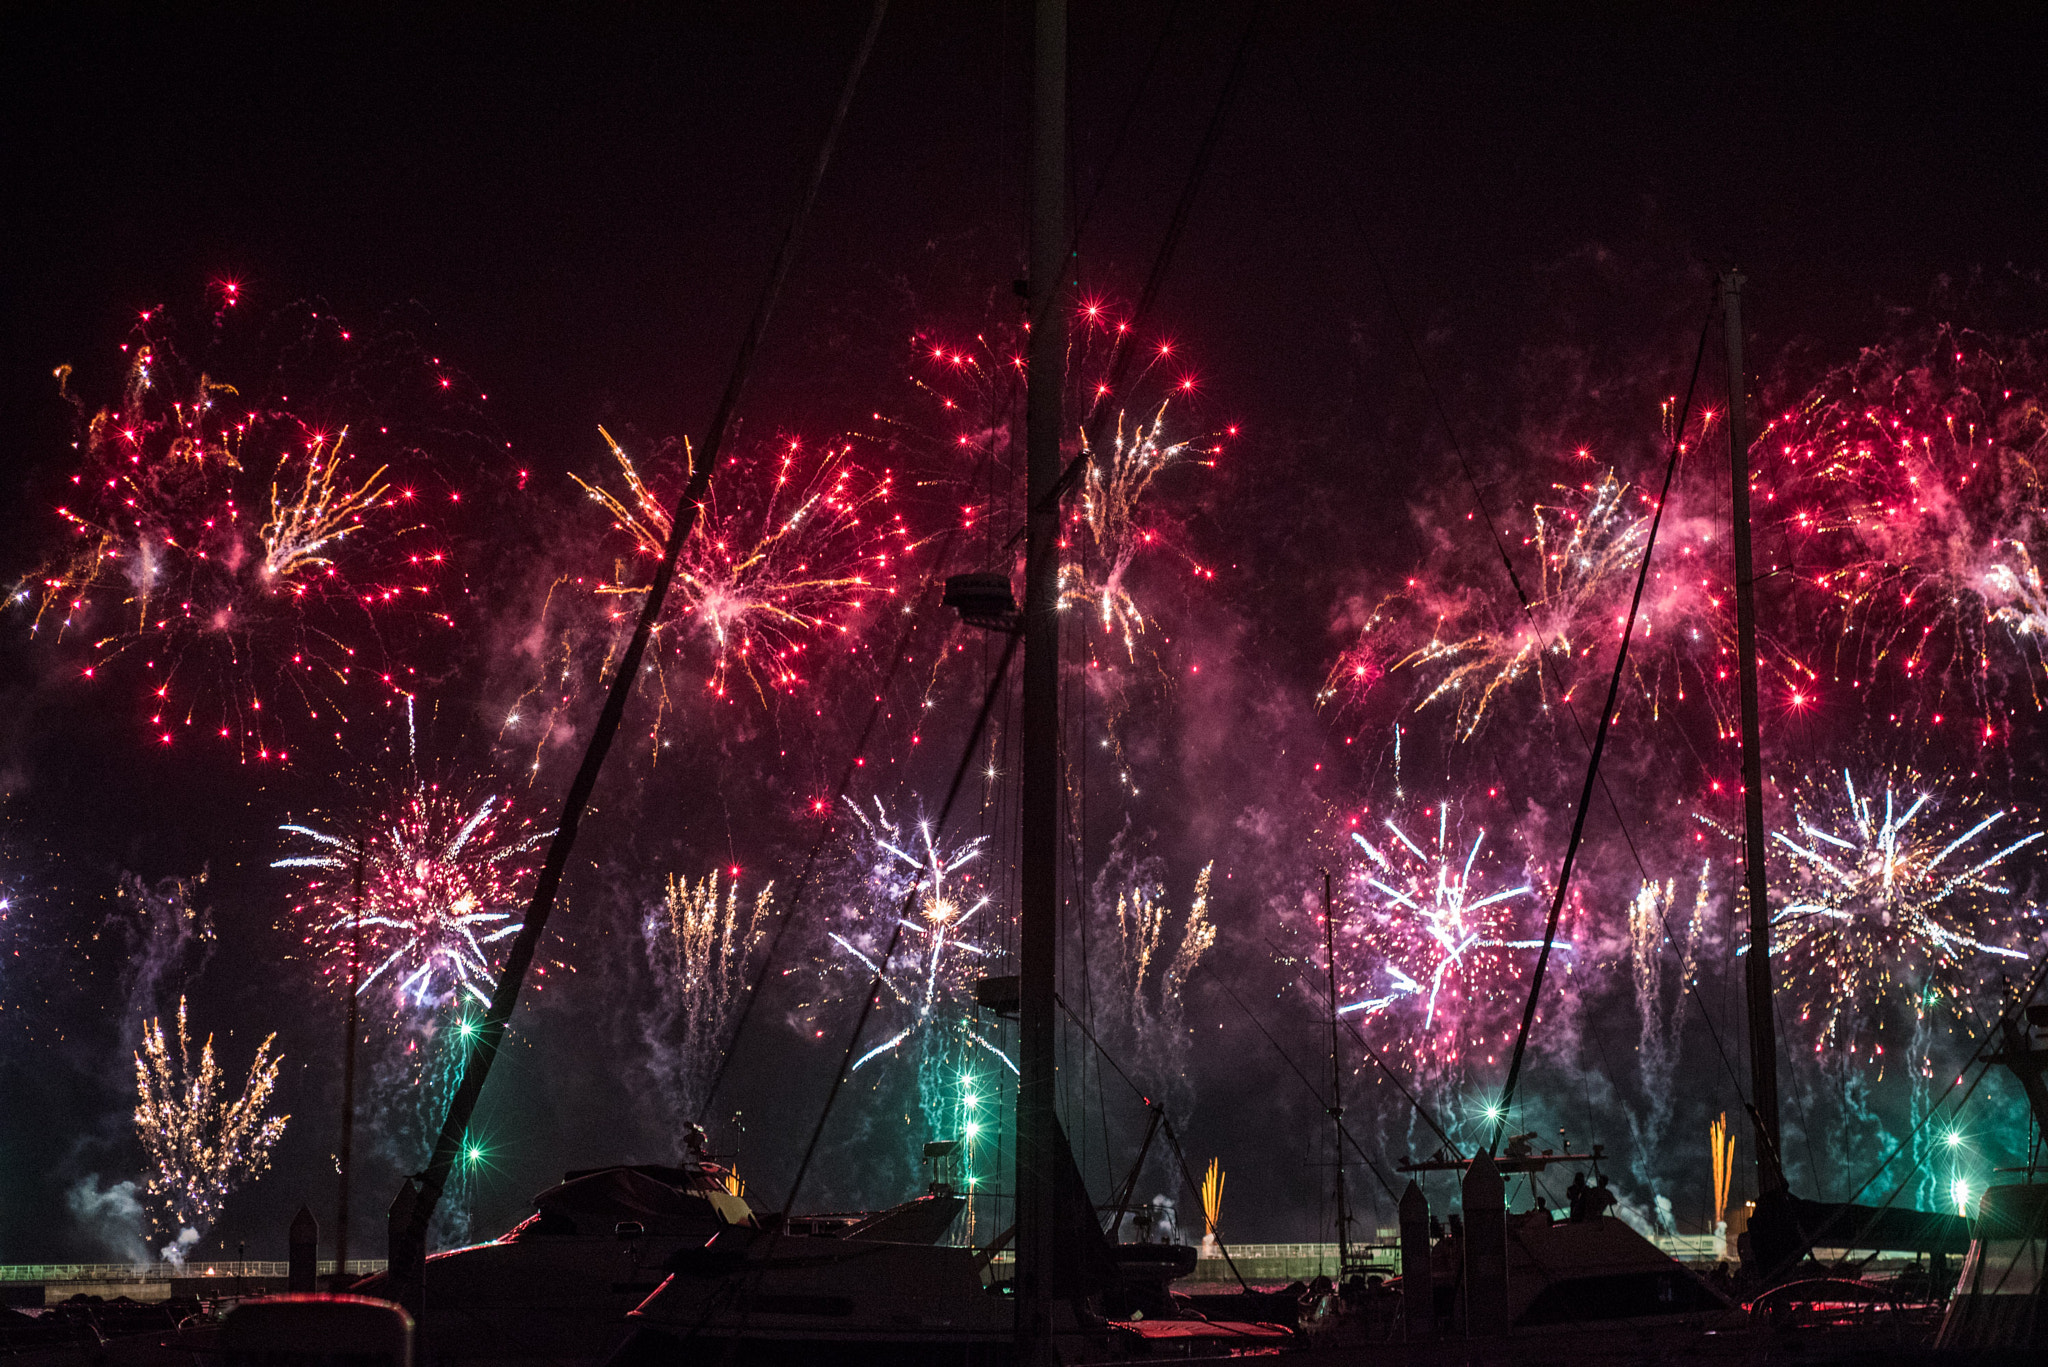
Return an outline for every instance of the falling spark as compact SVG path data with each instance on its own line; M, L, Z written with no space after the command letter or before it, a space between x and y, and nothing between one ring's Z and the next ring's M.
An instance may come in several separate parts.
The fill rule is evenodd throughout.
M282 1058L271 1058L274 1033L259 1044L247 1080L238 1095L229 1095L209 1035L194 1063L188 1035L186 1001L180 997L174 1056L158 1018L145 1024L142 1049L135 1056L137 1103L134 1116L137 1135L152 1164L146 1184L153 1223L160 1233L192 1232L175 1247L193 1243L214 1224L226 1199L239 1187L268 1170L272 1149L283 1133L289 1116L266 1114Z
M773 902L773 883L764 885L750 903L742 903L737 878L722 891L715 871L693 885L686 879L669 878L663 902L642 919L642 937L658 993L658 1005L645 1021L654 1069L678 1125L703 1121L708 1089L747 988L747 966L761 941Z

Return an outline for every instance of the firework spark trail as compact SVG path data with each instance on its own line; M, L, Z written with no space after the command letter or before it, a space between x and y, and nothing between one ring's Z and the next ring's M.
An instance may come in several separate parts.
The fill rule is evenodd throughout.
M1217 928L1207 915L1213 861L1199 873L1177 943L1170 954L1162 959L1171 909L1163 888L1152 882L1120 890L1115 907L1120 967L1132 1026L1141 1033L1177 1042L1184 1040L1182 992L1188 979L1217 938Z
M1462 829L1451 822L1449 804L1439 802L1434 844L1420 844L1390 816L1382 823L1394 840L1377 844L1355 831L1351 838L1365 858L1352 872L1358 913L1341 926L1339 974L1340 1014L1385 1015L1400 1009L1420 1014L1417 1059L1441 1076L1458 1065L1470 1049L1483 1048L1497 1021L1489 1019L1488 1007L1506 999L1513 982L1510 952L1541 948L1541 941L1514 933L1531 885L1486 888L1494 860L1482 858L1487 833L1478 829L1467 846Z
M282 1060L270 1056L274 1033L260 1044L240 1095L229 1095L209 1035L194 1066L187 1028L186 1002L180 997L174 1057L159 1019L149 1020L135 1062L138 1103L133 1116L137 1135L152 1164L146 1185L153 1223L160 1233L178 1235L167 1255L197 1241L211 1227L230 1193L268 1168L272 1149L284 1131L289 1116L265 1114Z
M1684 995L1693 985L1707 922L1710 897L1710 862L1702 865L1690 917L1681 933L1670 924L1678 907L1679 881L1645 882L1629 905L1628 924L1632 977L1639 1020L1637 1063L1646 1105L1628 1112L1633 1142L1632 1165L1639 1179L1650 1184L1656 1154L1670 1120L1675 1096L1672 1073L1677 1061L1682 1034ZM1677 999L1667 1008L1664 978L1667 945L1677 948Z
M2037 827L2000 846L1985 837L2002 822L2025 823L2017 809L2004 808L1977 817L1969 799L1944 812L1941 793L1910 770L1882 773L1860 793L1850 771L1843 770L1839 793L1812 781L1795 791L1792 811L1798 834L1772 831L1772 842L1791 856L1791 868L1772 888L1773 959L1784 964L1788 985L1800 995L1801 1020L1819 1019L1816 1048L1854 1034L1901 993L1925 1004L1928 997L1960 1002L1981 968L1980 956L2025 962L2027 950L1993 941L1993 935L2024 944L2039 920L2037 908L2010 903L2014 891L1999 879L2008 858L2043 839Z
M524 860L548 835L512 814L512 803L493 794L477 798L416 778L362 818L360 838L294 823L280 829L315 846L313 853L276 859L271 867L309 871L305 899L293 912L305 927L305 939L331 980L346 982L352 942L359 924L362 947L361 993L389 992L395 1014L435 1010L465 998L487 1006L494 973L492 946L514 933L523 883L531 871ZM353 876L359 861L364 868L364 892L359 923L352 894Z
M678 561L674 592L662 624L679 652L692 634L701 636L711 660L705 686L715 697L726 698L735 671L765 700L769 691L790 692L807 682L806 655L838 645L853 633L862 609L896 594L901 563L917 546L902 516L893 510L893 477L869 475L853 462L849 445L827 446L814 452L791 440L773 460L733 464L703 508ZM664 497L607 432L604 436L621 471L623 494L577 479L630 541L634 558L653 563L664 554L671 521ZM596 590L602 596L638 596L646 589L622 563ZM666 472L686 479L690 452L685 445L679 470Z
M1178 915L1156 875L1159 865L1149 860L1118 868L1115 858L1096 881L1091 902L1109 926L1114 952L1104 956L1107 965L1096 975L1097 1001L1105 1005L1108 1022L1126 1033L1131 1057L1158 1091L1155 1095L1175 1115L1187 1116L1196 1098L1189 1072L1193 1040L1186 1024L1185 986L1216 941L1218 929L1209 912L1213 861L1198 873L1184 913Z
M1678 883L1674 878L1661 884L1644 882L1629 907L1630 955L1640 1029L1639 1050L1647 1080L1652 1073L1663 1075L1675 1046L1676 1024L1666 1020L1667 1014L1676 1017L1676 1009L1667 1012L1663 982L1664 946L1675 942L1669 922L1677 908ZM1710 863L1702 866L1691 915L1681 938L1675 938L1678 949L1678 991L1681 997L1689 989L1696 973L1710 897Z
M32 605L31 634L58 642L82 634L89 642L83 676L90 678L137 660L148 722L158 744L171 744L183 727L199 727L236 745L245 759L282 760L288 756L287 711L325 731L341 729L356 699L403 692L401 667L389 655L401 619L453 623L435 605L435 582L448 557L413 509L416 490L392 486L388 461L371 468L351 455L346 428L327 431L266 403L244 404L234 387L186 371L167 348L146 338L134 348L121 407L99 410L86 424L73 500L56 511L68 529L67 546L15 590L12 602Z
M659 995L656 1008L642 1019L652 1056L649 1064L662 1088L677 1134L685 1123L704 1121L710 1082L746 990L748 964L763 940L773 899L773 883L764 886L750 905L741 903L737 879L721 893L716 871L695 884L670 877L662 904L642 918L642 938Z
M1084 563L1069 561L1060 566L1059 605L1087 611L1107 638L1121 641L1127 659L1135 663L1139 638L1146 633L1147 619L1130 590L1129 573L1140 552L1163 542L1163 530L1143 517L1148 494L1160 473L1199 454L1214 454L1210 448L1195 446L1195 439L1169 441L1164 434L1167 404L1161 403L1150 419L1125 426L1121 416L1108 453L1090 452L1072 520L1086 531L1096 564L1092 572ZM1213 572L1195 565L1196 576L1213 578Z

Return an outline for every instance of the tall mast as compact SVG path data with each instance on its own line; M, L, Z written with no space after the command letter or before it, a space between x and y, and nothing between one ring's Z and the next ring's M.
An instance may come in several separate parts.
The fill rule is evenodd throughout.
M1019 1074L1017 1104L1017 1259L1013 1297L1021 1363L1053 1360L1048 1279L1054 1261L1055 1085L1054 1022L1057 948L1059 835L1057 541L1066 321L1061 289L1067 248L1065 189L1066 16L1064 0L1036 0L1033 62L1028 298L1030 307L1026 415L1027 473L1027 543L1023 672L1019 948Z
M1741 293L1745 278L1732 268L1721 276L1729 382L1728 420L1732 491L1732 518L1735 564L1749 941L1745 972L1751 1063L1751 1089L1759 1196L1780 1191L1786 1186L1781 1166L1773 986L1770 955L1770 912L1767 887L1748 462L1750 438L1746 409Z
M1325 937L1329 1016L1329 1047L1331 1078L1329 1115L1333 1123L1334 1190L1339 1262L1338 1275L1342 1278L1349 1260L1348 1231L1350 1220L1344 1174L1344 1139L1338 1011L1334 958L1334 907L1331 872L1323 870L1323 917Z
M356 841L356 857L353 880L348 992L344 1053L342 1110L338 1158L339 1182L335 1244L336 1263L334 1287L346 1287L350 1237L353 1132L355 1115L355 1084L360 1017L359 1012L360 973L360 926L365 887L366 850L364 843L365 827L359 822Z

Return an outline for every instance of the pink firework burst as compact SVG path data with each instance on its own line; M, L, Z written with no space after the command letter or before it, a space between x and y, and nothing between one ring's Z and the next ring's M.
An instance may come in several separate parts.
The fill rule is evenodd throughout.
M531 856L548 834L515 813L511 799L414 779L358 813L355 821L332 831L294 823L280 829L312 847L308 853L277 859L272 867L306 871L308 882L293 915L327 979L346 988L355 956L361 995L385 997L397 1016L430 1013L451 1005L488 1003L503 942L515 933L533 867ZM359 903L355 890L359 870L363 885Z
M1370 834L1355 830L1351 836L1357 858L1350 875L1350 906L1337 925L1340 1013L1399 1020L1419 1060L1439 1076L1457 1067L1470 1054L1498 1043L1501 1010L1541 941L1530 930L1540 910L1534 887L1507 874L1484 829L1468 829L1442 801L1422 814L1428 826L1389 815Z
M86 419L67 496L56 512L66 528L65 546L16 589L13 599L32 613L31 633L58 646L83 642L79 673L86 680L118 679L137 690L140 714L157 745L203 735L233 746L244 760L285 760L292 727L338 733L356 708L404 694L409 672L393 649L424 623L451 624L436 602L448 556L442 538L424 521L414 486L393 464L404 459L386 434L317 425L277 401L247 398L231 385L187 366L145 330L131 346L122 399Z
M800 690L832 653L862 650L858 629L867 613L896 597L905 562L919 544L893 504L894 476L863 469L846 443L813 447L788 439L769 454L733 461L719 471L683 548L659 629L670 660L702 670L705 690L724 700L741 680L760 698ZM616 487L577 481L609 514L624 551L611 576L595 588L618 621L628 621L663 555L672 524L669 510L688 476L689 447L662 447L647 473L606 433L620 472Z

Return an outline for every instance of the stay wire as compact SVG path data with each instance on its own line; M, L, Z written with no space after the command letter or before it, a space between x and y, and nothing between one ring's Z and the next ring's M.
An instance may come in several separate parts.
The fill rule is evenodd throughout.
M1163 1128L1176 1153L1183 1179L1192 1195L1200 1200L1200 1185L1195 1182L1171 1121L1162 1107L1153 1102L1149 1094L1135 1082L1073 1011L1063 998L1056 995L1055 1000L1092 1047L1100 1060L1106 1061L1142 1104L1160 1115ZM1232 1273L1246 1291L1252 1289L1239 1270L1222 1239L1218 1236L1217 1245Z
M1266 1039L1317 1103L1327 1109L1329 1102L1261 1021L1221 980L1217 979L1234 1002ZM1337 1120L1339 1131L1371 1172L1390 1198L1399 1200L1384 1173L1362 1147L1341 1119ZM1337 1160L1342 1163L1341 1152ZM1394 1079L1398 1088L1400 1080Z
M786 1221L809 1168L867 1022L881 996L887 970L919 890L914 886L906 897L850 1036L841 1062L784 1203L783 1214ZM982 733L1007 681L1008 668L1022 639L1021 633L1010 636L978 713L932 830L934 842L942 835L969 770L975 762Z
M1340 1022L1360 1048L1387 1079L1392 1082L1414 1111L1440 1139L1450 1156L1462 1158L1463 1154L1438 1122L1431 1111L1368 1041L1352 1022L1339 1016ZM1329 1003L1327 995L1306 970L1297 968L1295 983L1309 992L1312 998ZM1278 953L1280 948L1269 940L1268 944Z
M839 810L884 710L888 696L907 657L910 639L919 625L915 613L895 641L895 647L862 730L853 747L833 791L825 825L811 845L792 888L784 915L779 920L748 988L704 1100L707 1114L721 1089L741 1038L770 973L778 961L781 942L802 911L802 900L818 861L836 828ZM960 527L956 522L945 531L934 558L937 569L920 594L948 568ZM995 440L992 434L980 464L994 470ZM1013 376L1010 388L1013 394L1016 387Z
M865 1028L887 984L886 976L919 891L914 886L905 898L890 937L880 957L832 1083L782 1207L780 1217L760 1261L729 1297L717 1298L685 1336L687 1341L701 1331L716 1311L737 1300L740 1316L722 1361L731 1362L750 1319L754 1281L765 1272L768 1256L787 1230L790 1217ZM982 731L1005 687L1008 667L1022 638L1021 633L1010 636L975 722L934 825L934 840L943 832L970 766L974 763Z
M2006 1002L1997 1018L1975 1040L1971 1057L1979 1070L1956 1105L1957 1112L1966 1105L1993 1065L1993 1060L1982 1057L1984 1048L2002 1029L2015 1010L2025 1010L2048 976L2048 957L2041 960L2023 991ZM1846 1209L1870 1187L1933 1120L1963 1080L1960 1073L1929 1106L1926 1114L1891 1150L1841 1205ZM1888 1210L1903 1192L1905 1187L1926 1163L1924 1159L1912 1164L1876 1211ZM1805 1240L1792 1261L1804 1256L1842 1215L1840 1211ZM1875 1222L1872 1217L1843 1246L1852 1248L1864 1246L1859 1242Z
M578 829L627 706L683 548L693 530L741 398L887 10L887 0L876 0L824 137L818 149L706 435L701 461L696 461L672 520L667 545L579 768L564 799L563 810L517 936L512 943L429 1160L404 1233L406 1248L423 1250L428 1229L451 1170L463 1148L472 1114L496 1057L558 895ZM415 1270L410 1266L398 1275L408 1284Z
M1583 836L1586 819L1627 662L1628 651L1675 472L1677 468L1714 311L1710 308L1701 328L1694 363L1648 535L1605 702L1601 713L1585 780L1547 921L1543 941L1499 1104L1500 1118L1488 1145L1489 1154L1497 1149L1506 1129L1565 899L1568 895L1572 870Z

